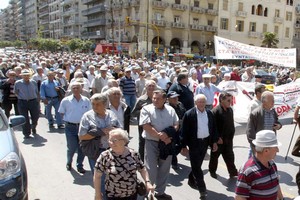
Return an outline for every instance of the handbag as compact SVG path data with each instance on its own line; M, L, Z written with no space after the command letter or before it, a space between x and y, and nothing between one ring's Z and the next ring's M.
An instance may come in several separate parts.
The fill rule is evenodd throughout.
M144 196L148 193L147 192L146 186L144 182L138 178L135 178L132 173L127 170L126 167L125 167L114 157L112 153L111 154L114 158L114 159L118 164L122 165L125 170L130 176L136 180L136 190L138 195L140 196Z

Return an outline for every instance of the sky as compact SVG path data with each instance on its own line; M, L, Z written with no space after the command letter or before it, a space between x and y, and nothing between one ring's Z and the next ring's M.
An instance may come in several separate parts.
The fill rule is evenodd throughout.
M0 7L0 9L3 9L7 7L9 3L9 0L1 0Z

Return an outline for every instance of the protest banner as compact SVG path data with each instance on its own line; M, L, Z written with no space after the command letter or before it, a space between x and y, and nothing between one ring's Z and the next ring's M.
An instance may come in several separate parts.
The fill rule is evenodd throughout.
M243 59L241 60L254 59L262 62L266 62L274 65L288 67L296 67L296 48L289 49L267 48L254 46L241 43L231 40L215 36L214 35L215 49L215 54L217 59Z

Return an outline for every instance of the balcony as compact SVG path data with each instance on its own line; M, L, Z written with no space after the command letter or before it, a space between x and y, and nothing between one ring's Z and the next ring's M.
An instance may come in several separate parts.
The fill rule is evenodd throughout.
M80 32L78 31L64 31L62 34L63 36L68 37L76 37L80 36Z
M217 31L217 27L213 26L208 26L210 25L206 26L206 31L211 32L216 32Z
M299 29L300 27L300 23L296 23L294 27L297 29Z
M166 21L164 20L152 20L152 24L154 24L156 26L165 27L166 25Z
M78 25L80 23L79 19L77 19L71 20L73 19L63 22L63 25L66 26Z
M39 21L41 25L48 24L49 24L49 20L41 20Z
M88 39L94 39L98 38L96 39L100 38L104 39L105 38L105 34L99 31L94 31L96 32L87 32L83 34L82 33L83 38Z
M209 16L210 15L217 16L218 14L218 10L211 9L207 9L206 12Z
M154 1L156 0L152 1L152 6L156 9L163 9L163 10L167 8L169 5L169 3L160 1Z
M279 24L283 23L284 19L279 17L274 17L274 23L281 23Z
M104 5L100 5L102 4L98 5L95 6L82 11L82 15L84 15L84 16L92 14L101 12L105 12L105 8Z
M130 0L129 2L130 6L136 7L140 5L140 0Z
M171 5L172 9L176 10L183 11L187 10L187 5L179 4L171 4L172 6Z
M128 1L123 1L123 3L122 7L125 8L125 9L130 7L130 5Z
M62 4L64 5L69 4L74 2L74 0L63 0Z
M79 11L79 9L77 8L72 8L70 9L64 10L62 14L64 16L72 15L78 13Z
M249 31L248 36L254 38L259 38L263 35L259 32Z
M97 0L82 0L82 4L85 4L83 5L91 3Z
M241 17L246 18L247 16L247 12L245 11L236 11L236 15L237 17Z
M196 30L203 31L205 30L205 26L196 24L191 24L190 27L192 30Z
M172 22L171 25L173 28L185 28L185 24L184 23L176 22Z
M101 17L102 18L98 18L90 20L88 19L85 23L84 21L83 27L90 27L97 26L106 25L106 20Z
M48 6L48 2L41 2L39 5L39 9L40 9L44 8Z
M39 17L43 17L44 16L49 15L49 11L47 10L39 13Z
M195 7L190 7L191 12L202 14L203 14L207 11L206 10L205 8Z

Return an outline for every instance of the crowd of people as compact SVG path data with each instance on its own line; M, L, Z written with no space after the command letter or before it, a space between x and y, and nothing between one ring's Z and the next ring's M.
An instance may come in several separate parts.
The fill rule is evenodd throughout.
M38 134L36 129L40 114L44 112L50 130L56 129L64 129L67 143L66 170L71 171L73 157L77 151L76 167L78 172L84 174L83 160L87 155L91 170L94 175L95 200L132 200L137 199L137 171L140 172L148 191L152 191L157 200L172 200L172 195L165 193L170 169L178 170L177 153L190 157L191 172L187 178L190 186L199 191L200 199L207 199L207 190L201 166L209 148L210 152L209 170L211 177L218 179L217 171L219 155L222 155L227 167L229 178L237 178L236 199L284 199L280 188L276 164L273 160L278 150L279 143L276 137L276 131L282 127L274 110L274 96L261 82L261 76L255 74L255 65L243 68L244 72L238 67L233 67L233 72L222 74L220 66L202 62L184 61L177 62L158 60L150 61L145 58L134 59L125 57L65 53L34 52L23 54L0 55L2 100L2 106L8 118L13 106L15 114L23 115L26 120L22 130L25 140L32 139L31 135ZM233 146L233 140L235 133L233 108L231 108L233 95L228 91L218 88L218 84L225 81L236 81L255 82L255 97L249 106L251 111L246 131L249 144L249 159L239 171L235 165ZM130 124L136 118L138 122L139 151L129 148ZM288 74L287 82L295 81L294 71L283 68L269 67L270 74L279 75ZM217 106L213 106L216 93L219 93ZM45 105L45 110L41 110L41 102Z

